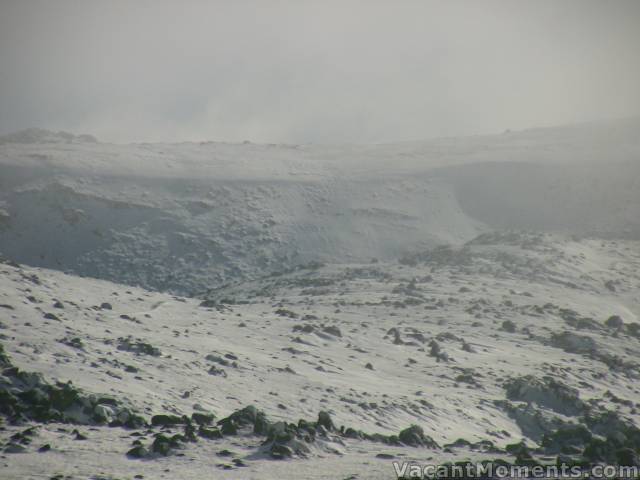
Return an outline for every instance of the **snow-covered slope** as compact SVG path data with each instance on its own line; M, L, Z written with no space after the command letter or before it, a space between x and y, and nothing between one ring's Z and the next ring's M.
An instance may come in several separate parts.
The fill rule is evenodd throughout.
M271 145L204 143L115 145L100 143L89 136L31 130L0 138L0 478L334 479L395 478L391 461L434 462L501 459L511 463L640 464L640 121L623 121L406 144L366 146Z
M105 426L80 429L87 441L74 441L69 429L55 424L40 427L26 453L7 457L9 478L65 473L87 478L98 473L124 479L143 472L153 478L201 478L207 471L216 478L342 478L393 478L390 458L414 460L511 457L503 448L523 440L532 448L565 423L587 425L596 433L601 426L588 420L610 412L620 422L637 425L640 369L640 250L637 241L579 240L536 234L486 234L459 248L437 248L403 258L401 262L336 265L302 269L215 291L205 302L132 288L104 281L83 279L54 271L0 263L0 306L2 342L14 365L25 371L42 373L47 381L69 381L85 392L116 399L149 419L156 414L190 415L194 412L214 412L219 419L252 404L274 421L315 420L321 410L330 413L334 423L372 434L392 435L415 423L441 447L419 448L372 442L344 432L317 439L305 459L280 463L259 454L262 440L249 434L212 440L203 438L176 448L187 457L163 456L141 463L125 456L136 437L148 442L158 430L138 429L139 436ZM246 468L215 454L228 449ZM461 439L483 447L443 446ZM49 442L52 451L37 454L36 447ZM11 426L4 437L22 430Z
M640 121L631 121L527 131L496 136L443 139L421 143L369 146L270 145L205 143L113 145L97 143L90 138L35 130L0 140L0 252L20 262L156 289L191 295L215 286L314 261L333 263L391 259L438 244L460 244L491 228L519 228L639 238L640 222Z

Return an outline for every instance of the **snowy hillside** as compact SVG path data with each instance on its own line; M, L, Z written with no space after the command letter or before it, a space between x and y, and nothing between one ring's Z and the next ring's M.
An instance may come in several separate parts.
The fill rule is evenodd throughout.
M396 479L392 462L498 461L507 464L640 465L640 120L622 121L404 144L364 146L274 145L204 143L119 145L100 143L90 136L31 130L0 138L0 478L173 479Z
M11 366L44 375L39 380L6 369L2 381L11 384L27 419L37 414L29 406L39 382L72 381L74 395L61 416L81 426L40 425L27 435L21 426L9 426L0 437L26 451L21 455L6 454L4 461L10 478L68 473L81 478L131 478L141 473L151 478L299 478L393 478L391 460L520 458L523 450L544 462L569 449L555 443L575 425L582 425L589 436L570 444L576 452L588 451L590 440L638 431L640 363L640 249L637 241L570 240L561 237L513 233L483 235L461 248L437 248L390 263L336 265L290 272L218 291L205 302L10 264L0 265L1 338ZM300 426L299 419L315 422L320 412L328 413L336 429L314 427L315 440L305 440L301 429L286 441L268 440L243 429L235 434L222 419L253 405L275 426L279 420ZM133 411L149 422L154 415L174 415L176 425L164 427L165 435L184 433L165 457L158 445L162 419L155 419L152 429L136 423L118 428L133 415ZM181 417L214 414L218 426L202 427L193 438ZM415 424L424 432L416 436L398 433ZM147 460L135 459L140 453L135 445L148 449ZM616 462L614 450L604 450L607 461ZM279 463L280 454L300 458ZM49 444L51 451L37 453L40 446ZM44 419L54 414L45 406ZM74 427L85 440L78 442Z
M640 238L640 124L639 120L509 133L497 136L443 139L422 143L369 146L260 145L211 143L114 145L97 143L90 137L34 130L0 139L0 252L19 262L180 294L193 294L231 282L315 261L334 263L392 259L439 244L460 244L487 230L498 228L530 229L633 238Z

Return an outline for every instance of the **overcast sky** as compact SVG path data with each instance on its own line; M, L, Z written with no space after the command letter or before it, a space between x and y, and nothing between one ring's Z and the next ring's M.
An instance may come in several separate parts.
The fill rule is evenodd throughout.
M482 133L616 117L640 115L640 0L601 0L334 1L180 1L0 0L0 134L32 126L94 134L106 142L210 140L304 143L348 142L369 143L424 139L432 137Z

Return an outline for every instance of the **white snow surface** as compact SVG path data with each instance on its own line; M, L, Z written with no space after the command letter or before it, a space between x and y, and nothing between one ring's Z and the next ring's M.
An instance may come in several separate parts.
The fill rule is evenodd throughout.
M273 420L315 419L320 410L330 411L336 424L389 435L416 423L441 445L463 438L472 442L487 439L502 447L523 439L534 446L540 438L539 424L511 417L496 401L505 401L504 381L528 375L548 376L577 391L581 401L616 411L631 422L637 422L640 339L604 325L610 315L619 315L626 325L638 323L640 314L640 251L637 241L574 240L546 234L486 234L451 256L442 252L427 261L328 266L278 275L215 291L216 298L232 302L221 309L200 307L200 301L37 268L0 265L0 296L3 342L16 367L42 373L47 380L71 381L83 390L123 398L146 416L161 413L190 414L203 408L221 418L247 405L257 405ZM201 442L185 451L185 456L142 462L125 458L131 439L126 431L104 427L84 429L92 441L77 448L69 433L42 426L38 442L52 441L52 452L4 456L7 478L62 472L88 478L97 472L127 479L142 472L154 478L303 478L393 478L392 462L374 457L380 452L421 460L455 458L456 452L410 448L399 449L367 442L343 441L338 453L319 452L308 458L282 462L254 457L261 439L248 438ZM157 358L116 349L119 336L143 340L162 351ZM595 342L593 351L570 353L551 339L562 332ZM553 408L553 398L531 398L534 408L545 417L571 421L573 414ZM231 449L251 466L225 471L216 451ZM430 340L436 340L450 358L442 362L429 355ZM222 366L205 358L209 355L237 357L237 366ZM81 338L82 348L71 347L62 339ZM207 373L212 364L224 370L227 377ZM515 333L502 330L504 319L515 323ZM606 364L609 357L616 357L620 368ZM60 320L43 319L46 312L55 313ZM112 304L112 311L98 308L104 301ZM588 319L578 328L569 319ZM398 329L401 342L395 342L391 329ZM63 302L64 309L52 307L55 301ZM457 454L473 458L472 451ZM614 397L631 403L611 402ZM614 281L614 292L605 285ZM133 365L138 373L124 370Z
M36 130L0 139L0 253L20 262L159 290L192 295L210 288L313 261L337 263L392 259L439 244L460 244L487 230L510 228L640 239L640 120L624 121L507 133L503 135L439 139L426 142L368 146L274 145L203 143L117 145L83 141L84 137Z
M521 400L507 399L505 386L515 378L550 378L567 387L593 409L608 409L637 426L640 366L640 120L632 120L404 144L364 146L276 145L204 143L119 145L100 143L91 137L35 130L0 138L0 255L20 263L0 262L0 341L17 368L42 374L47 381L69 381L89 394L112 395L143 414L213 412L218 419L253 404L274 421L316 420L319 411L328 411L336 424L390 436L415 423L442 446L461 438L474 442L488 439L501 447L521 440L535 446L550 423L577 419L550 391L525 390ZM39 424L34 446L51 442L50 453L0 454L0 478L133 478L334 479L395 478L390 458L434 462L481 456L471 450L400 447L342 438L316 444L308 457L276 462L258 454L262 439L248 435L196 442L178 454L146 461L126 458L132 439L128 430L98 426L79 427L89 440L73 441L71 425ZM157 347L162 354L152 357L117 348L125 336ZM24 427L6 425L0 429L0 443ZM623 320L619 329L605 323L615 314ZM431 355L434 341L447 358ZM215 357L227 358L229 365L216 364ZM234 468L231 457L248 465ZM209 374L213 365L226 375ZM232 457L218 456L226 448Z

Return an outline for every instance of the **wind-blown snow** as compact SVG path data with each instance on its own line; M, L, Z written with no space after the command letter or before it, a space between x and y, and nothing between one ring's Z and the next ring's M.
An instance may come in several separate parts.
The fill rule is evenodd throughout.
M192 294L233 281L312 261L359 262L376 258L388 260L441 243L460 244L491 228L512 228L638 238L640 234L640 122L630 121L509 133L498 136L443 139L422 143L368 146L269 145L206 143L113 145L97 143L69 135L38 131L4 138L0 144L0 252L20 262L157 289Z

